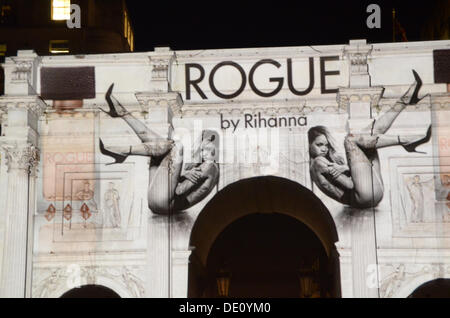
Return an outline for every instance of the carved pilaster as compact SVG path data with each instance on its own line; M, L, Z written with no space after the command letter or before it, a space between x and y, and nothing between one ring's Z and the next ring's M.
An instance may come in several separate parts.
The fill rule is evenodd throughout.
M19 144L25 144L30 143L34 145L38 145L38 123L39 117L43 115L47 106L37 95L26 96L0 96L0 115L2 115L2 134L4 142L11 144L16 142Z
M365 40L351 40L348 46L344 47L344 56L348 59L349 63L349 71L350 76L349 87L354 88L370 87L370 76L368 70L368 65L367 61L370 54L372 50L372 45L368 45Z
M353 209L352 214L352 225L351 229L352 247L352 257L353 275L352 279L353 283L353 296L360 298L377 298L378 294L377 281L378 283L377 268L376 246L375 237L375 223L372 209Z
M152 66L152 77L151 90L155 92L168 92L171 90L170 85L170 67L174 59L175 53L171 51L169 47L162 47L160 48L155 48L155 52L150 56L150 62Z
M33 65L32 61L26 60L18 60L15 65L15 69L12 71L11 82L16 83L25 83L29 81L31 76L32 67Z
M29 143L24 144L12 143L5 143L0 146L5 153L8 170L8 178L6 202L6 210L1 212L5 214L6 218L5 227L2 273L0 284L0 292L1 297L26 297L26 290L27 282L30 278L29 263L27 264L27 255L30 251L30 244L32 244L32 236L30 236L30 219L33 214L34 206L33 202L30 198L35 196L30 191L34 191L34 178L30 179L30 172L35 175L35 170L39 160L39 151L36 147Z
M30 50L19 50L16 56L6 58L3 65L5 70L5 95L24 95L35 94L37 81L36 78L37 65L40 63L40 59L34 51Z

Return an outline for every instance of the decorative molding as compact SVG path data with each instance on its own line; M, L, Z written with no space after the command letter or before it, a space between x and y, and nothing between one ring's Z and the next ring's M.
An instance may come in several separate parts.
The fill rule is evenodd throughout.
M388 263L379 265L379 270L381 278L380 281L380 297L384 298L401 297L407 297L418 287L424 283L439 278L444 278L450 276L450 268L449 264L439 263L415 264L413 263Z
M90 285L95 284L104 286L111 289L120 295L138 298L145 297L145 290L143 281L138 276L136 272L141 269L134 266L114 266L110 267L102 266L87 266L79 267L79 272L75 273L65 266L54 268L43 268L35 269L35 283L33 287L33 298L40 298L59 297L64 293L71 289L70 282L79 280L79 286L74 286L73 288L85 285ZM126 291L127 295L112 286L108 286L107 281L112 281L122 289ZM41 276L45 277L38 281Z
M15 67L11 74L11 82L14 83L24 83L28 82L31 76L33 61L31 60L20 60L15 63Z
M26 109L34 114L38 117L43 115L47 107L46 103L37 95L27 95L25 96L0 96L0 116L3 111L3 115L7 114L9 110L14 109Z
M376 108L380 101L384 92L384 88L380 86L374 86L376 87L364 88L348 88L340 87L336 95L336 99L338 103L340 109L347 111L350 103L357 102L370 102L371 108Z
M183 101L180 94L176 92L161 93L143 92L139 92L135 94L135 95L141 107L143 112L148 112L150 108L161 107L169 106L173 114L180 114L182 109Z
M259 112L263 116L270 116L293 115L291 116L305 115L313 113L329 113L331 114L342 113L339 106L329 101L324 102L323 106L307 105L305 100L303 102L283 104L283 106L276 106L275 102L265 105L262 103L249 103L241 104L229 103L201 105L186 105L181 108L181 117L200 116L216 116L221 114L228 115L241 115L247 113L251 113L255 114Z

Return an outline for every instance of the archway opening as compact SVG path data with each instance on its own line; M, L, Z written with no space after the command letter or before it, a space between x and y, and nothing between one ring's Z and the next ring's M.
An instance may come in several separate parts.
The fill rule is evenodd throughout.
M224 188L207 204L197 219L191 234L191 245L193 249L189 264L188 297L340 297L340 275L338 255L334 244L337 240L337 232L331 216L325 206L311 191L292 181L276 177L258 177L239 181Z
M446 279L440 278L441 279L436 279L425 283L420 286L414 290L408 298L450 298L450 279Z
M99 285L85 285L80 287L74 288L68 291L61 296L61 298L121 298L117 293L110 289L106 287Z
M326 263L327 265L327 256L319 239L307 226L291 217L280 214L252 214L235 221L220 234L210 251L207 264L208 279L205 290L206 296L211 297L220 297L217 285L217 274L224 270L230 272L229 297L283 297L287 298L308 297L328 297L329 290Z

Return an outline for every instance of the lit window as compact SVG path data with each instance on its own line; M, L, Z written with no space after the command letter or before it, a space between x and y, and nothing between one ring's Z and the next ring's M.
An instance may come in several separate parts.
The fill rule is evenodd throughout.
M70 19L70 0L52 0L52 4L51 11L52 20L66 20Z
M0 44L0 56L5 56L7 49L7 45L5 44Z
M130 51L134 51L134 37L133 33L127 12L128 11L124 11L124 22L123 20L124 26L124 37L126 38L130 48Z
M0 14L0 24L7 25L12 23L12 9L11 5L1 5Z
M51 40L49 45L49 49L50 53L57 54L65 53L69 53L69 44L68 40Z
M125 10L124 13L124 36L126 37L128 33L128 16Z
M131 35L131 38L129 39L130 43L130 51L132 51L133 53L134 49L134 41L133 32Z

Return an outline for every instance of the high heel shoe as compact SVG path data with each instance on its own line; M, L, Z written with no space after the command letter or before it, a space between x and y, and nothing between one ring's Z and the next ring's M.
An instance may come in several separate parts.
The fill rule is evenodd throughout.
M110 151L105 148L103 143L101 139L99 137L100 146L100 150L102 154L112 157L115 161L111 163L107 163L106 165L116 164L119 163L123 163L127 157L131 154L131 146L128 154L124 155L116 153Z
M408 104L410 105L414 105L421 101L421 100L429 95L430 94L427 94L421 98L418 98L418 93L423 83L420 77L416 71L414 70L412 70L416 83L416 85L413 93Z
M113 118L122 117L127 114L129 113L127 112L121 116L117 111L111 96L114 85L114 82L108 89L105 95L105 98L107 102L109 107L109 111L105 111L105 110L99 107L100 110L106 113L112 117ZM119 101L116 100L116 101L119 105L119 106L123 108Z
M416 148L417 147L422 144L426 143L430 140L431 136L431 124L428 128L426 135L422 138L418 140L405 144L401 144L404 149L408 152L414 152L426 154L425 152L417 151ZM400 137L398 137L399 141L400 143Z

